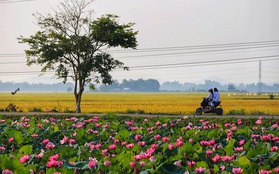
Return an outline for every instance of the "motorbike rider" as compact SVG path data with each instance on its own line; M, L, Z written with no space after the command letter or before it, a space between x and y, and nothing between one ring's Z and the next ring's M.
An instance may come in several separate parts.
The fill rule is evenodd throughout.
M214 92L212 102L211 100L210 105L212 108L216 107L216 104L219 103L220 99L220 95L218 89L216 88L214 88Z
M209 106L209 104L213 99L213 90L214 89L210 88L208 90L209 93L208 96L204 98L202 102L202 106L205 106L203 107L208 106Z

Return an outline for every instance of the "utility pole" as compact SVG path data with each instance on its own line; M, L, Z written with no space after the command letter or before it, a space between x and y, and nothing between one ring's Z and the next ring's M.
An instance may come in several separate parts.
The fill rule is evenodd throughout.
M262 91L262 87L261 74L261 60L259 60L259 75L258 88L258 95L261 95Z

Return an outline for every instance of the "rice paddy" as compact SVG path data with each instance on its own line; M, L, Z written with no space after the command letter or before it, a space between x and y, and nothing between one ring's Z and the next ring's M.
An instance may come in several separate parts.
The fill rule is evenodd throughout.
M200 104L203 97L207 96L207 93L186 93L179 92L175 93L84 93L82 99L81 108L83 113L135 113L158 114L194 114L196 109ZM60 112L75 112L75 101L73 93L19 93L15 95L11 95L10 93L0 93L0 109L3 110L11 103L18 107L17 111L28 112L35 112L33 111L45 112L53 110ZM221 98L224 114L235 115L279 115L279 96L275 94L273 99L270 99L270 94L264 94L260 96L252 94L240 93L227 95L229 93L221 92Z

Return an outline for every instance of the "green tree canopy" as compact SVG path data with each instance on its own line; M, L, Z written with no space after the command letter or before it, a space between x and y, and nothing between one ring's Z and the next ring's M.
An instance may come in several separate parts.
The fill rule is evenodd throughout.
M95 20L91 19L92 10L88 9L93 0L66 0L58 6L59 11L54 10L54 14L43 15L37 12L34 16L37 18L37 24L41 29L34 34L27 38L20 36L18 39L20 43L27 43L30 48L25 51L27 58L27 65L38 64L42 66L41 72L54 71L56 76L66 82L70 77L74 82L74 93L76 101L76 112L81 112L80 105L84 87L87 83L95 82L96 83L110 84L112 81L112 77L110 73L113 69L120 68L128 70L121 61L114 59L106 50L113 47L130 48L135 49L137 45L136 36L138 32L133 30L134 23L120 24L118 23L119 17L111 14L105 15Z

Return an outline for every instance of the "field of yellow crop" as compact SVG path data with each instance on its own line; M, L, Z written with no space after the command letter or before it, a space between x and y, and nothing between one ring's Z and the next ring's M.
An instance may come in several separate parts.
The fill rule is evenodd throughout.
M160 114L194 114L197 107L199 106L202 99L208 93L84 93L82 100L81 107L83 113L137 113ZM75 110L75 104L74 95L70 93L19 93L15 95L11 95L10 93L0 93L0 109L4 109L11 103L17 106L19 111L20 110L24 112L39 111L44 112L54 109L59 112L69 112ZM222 92L221 93L222 106L225 114L256 114L279 115L279 96L275 96L275 98L271 100L268 95L263 95L259 96L255 95L248 95L245 93L238 93L229 96L228 93Z

